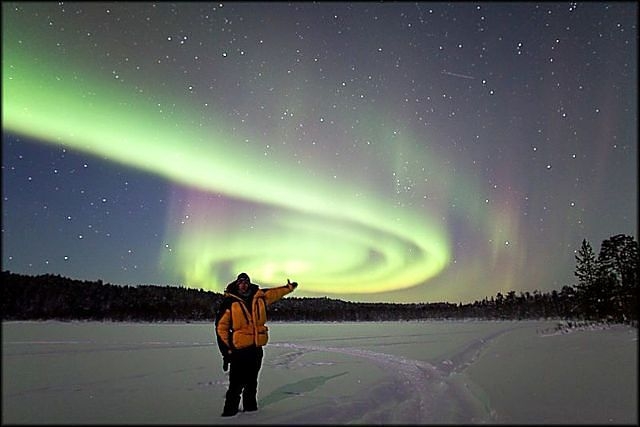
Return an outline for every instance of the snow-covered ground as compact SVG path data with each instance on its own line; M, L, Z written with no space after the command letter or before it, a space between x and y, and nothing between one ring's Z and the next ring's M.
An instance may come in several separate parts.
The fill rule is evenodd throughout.
M271 340L266 349L259 387L259 411L225 419L220 417L228 381L215 343L212 324L192 323L2 322L2 423L91 424L339 424L350 423L383 424L484 423L547 424L638 424L638 329L620 326L554 332L557 322L426 321L418 322L319 323L270 323Z

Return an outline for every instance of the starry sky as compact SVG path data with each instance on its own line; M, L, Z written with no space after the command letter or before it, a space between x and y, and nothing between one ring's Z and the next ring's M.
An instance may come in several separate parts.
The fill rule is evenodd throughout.
M2 269L24 274L57 274L76 279L131 285L143 284L176 285L220 291L243 270L263 288L298 280L297 296L326 296L356 301L468 302L508 292L552 291L574 283L575 252L586 238L598 252L601 241L620 232L637 238L638 7L635 2L452 3L282 2L156 2L2 2Z

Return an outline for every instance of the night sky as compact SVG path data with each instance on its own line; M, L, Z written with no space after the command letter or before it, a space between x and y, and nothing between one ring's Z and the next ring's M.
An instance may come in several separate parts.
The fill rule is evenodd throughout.
M24 274L57 274L76 279L122 284L178 285L220 291L242 270L263 287L299 281L297 296L325 296L359 301L466 302L510 291L546 292L574 284L575 252L586 238L598 253L601 241L621 232L637 238L638 8L636 2L490 3L290 3L2 2L2 269Z

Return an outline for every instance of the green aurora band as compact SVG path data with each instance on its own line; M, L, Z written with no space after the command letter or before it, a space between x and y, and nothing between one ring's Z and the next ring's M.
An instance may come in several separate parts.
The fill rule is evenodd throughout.
M190 221L183 227L167 224L167 241L171 241L171 254L163 251L160 262L170 266L187 287L222 290L231 272L248 271L258 283L279 285L287 276L304 283L305 290L314 293L376 293L408 288L424 283L441 273L450 260L451 250L443 214L436 204L430 211L406 208L396 195L349 181L336 183L329 172L317 168L313 170L283 155L265 158L264 151L244 142L248 136L224 130L224 120L202 123L193 118L202 117L202 111L185 101L172 99L168 102L158 102L119 82L96 77L98 72L82 71L81 64L61 66L53 56L28 54L4 40L3 45L3 130L39 139L43 142L76 150L155 174L188 189L188 202L171 206L173 219L191 215ZM446 172L409 137L397 137L388 153L395 153L398 146L404 147L405 156L438 172L446 183ZM225 212L219 194L261 207L243 212ZM174 105L170 112L161 110L158 105ZM374 126L365 131L374 134L380 129Z

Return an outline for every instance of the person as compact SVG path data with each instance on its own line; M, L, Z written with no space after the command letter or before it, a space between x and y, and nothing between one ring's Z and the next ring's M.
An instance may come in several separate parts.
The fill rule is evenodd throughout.
M266 307L277 301L297 288L297 282L291 282L287 278L287 285L268 289L262 289L252 283L247 273L240 273L235 281L231 282L226 288L223 300L217 311L216 318L216 335L219 347L223 357L223 370L227 370L230 364L229 379L230 383L226 395L222 417L233 416L238 413L241 396L244 411L257 411L257 396L258 374L261 367L263 356L263 346L267 344L268 338L268 328L265 324L266 320Z

